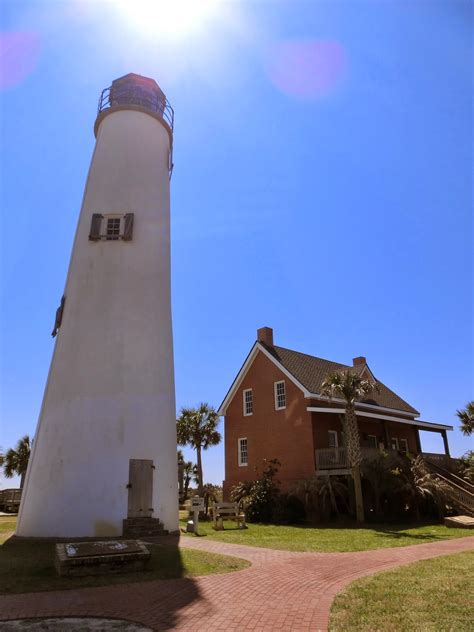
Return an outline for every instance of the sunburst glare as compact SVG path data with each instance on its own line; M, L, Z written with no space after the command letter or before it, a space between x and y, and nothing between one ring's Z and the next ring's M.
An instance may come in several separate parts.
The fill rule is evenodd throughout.
M183 37L197 30L201 30L214 14L220 0L116 0L120 11L129 24L147 35L163 35L171 37Z

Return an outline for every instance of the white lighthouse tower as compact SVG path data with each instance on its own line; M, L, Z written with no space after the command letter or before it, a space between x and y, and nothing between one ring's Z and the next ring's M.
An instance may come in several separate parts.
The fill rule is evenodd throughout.
M171 532L178 528L176 425L170 288L170 175L172 167L173 111L156 81L131 73L115 81L102 94L95 126L96 142L87 181L64 292L53 331L56 341L19 513L17 535L44 537L118 536L132 524L148 531L163 527Z

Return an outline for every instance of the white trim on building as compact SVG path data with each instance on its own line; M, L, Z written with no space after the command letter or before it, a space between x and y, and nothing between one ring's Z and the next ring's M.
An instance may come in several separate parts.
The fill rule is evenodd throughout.
M239 467L248 466L248 441L246 437L242 438L238 438L238 463Z
M274 398L275 410L281 410L286 409L286 389L284 380L274 382Z
M252 388L248 388L243 390L243 416L253 416L253 392Z
M383 415L357 410L356 411L357 416L360 416L396 422L422 428L425 428L429 430L453 430L453 426L424 421L414 420L408 420L392 416ZM345 414L345 408L316 407L308 406L306 410L309 412L322 412L336 414Z

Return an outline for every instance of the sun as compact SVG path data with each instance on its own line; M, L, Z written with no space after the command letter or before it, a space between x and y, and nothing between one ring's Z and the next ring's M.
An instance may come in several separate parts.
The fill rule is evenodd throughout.
M118 0L118 6L120 11L129 24L144 33L177 37L182 37L196 30L200 30L214 13L219 0Z

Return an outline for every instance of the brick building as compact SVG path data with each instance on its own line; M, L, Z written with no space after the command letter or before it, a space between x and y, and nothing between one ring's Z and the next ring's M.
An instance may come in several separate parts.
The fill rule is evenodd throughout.
M342 432L343 400L334 399L330 401L319 394L322 382L328 374L336 370L350 369L378 384L378 390L369 399L357 403L356 408L363 455L368 456L381 449L416 454L421 452L419 429L441 433L446 455L450 456L446 430L453 430L450 426L419 420L419 412L376 378L363 357L354 358L351 367L273 345L273 329L265 327L257 331L257 339L219 409L219 414L225 416L225 469L224 496L228 498L231 488L240 481L256 479L255 467L261 469L263 460L276 458L282 463L278 475L282 488L288 490L298 481L315 474L349 474Z

